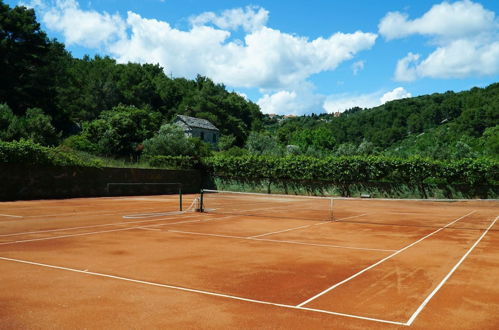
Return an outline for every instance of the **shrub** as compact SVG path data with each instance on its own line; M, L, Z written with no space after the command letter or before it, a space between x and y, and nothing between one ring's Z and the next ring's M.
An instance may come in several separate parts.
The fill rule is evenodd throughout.
M101 164L95 161L83 161L75 154L71 152L63 150L62 148L52 148L42 146L29 140L19 140L21 141L6 142L0 141L0 162L39 165L70 166L95 167L99 167Z

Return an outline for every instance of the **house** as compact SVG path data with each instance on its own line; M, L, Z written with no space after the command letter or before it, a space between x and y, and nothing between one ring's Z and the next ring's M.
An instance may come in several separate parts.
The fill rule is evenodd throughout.
M214 146L216 145L219 139L220 134L219 129L215 126L209 121L205 119L196 118L182 115L178 115L173 119L172 123L179 126L183 129L186 136L191 137L198 137L203 141L211 144Z

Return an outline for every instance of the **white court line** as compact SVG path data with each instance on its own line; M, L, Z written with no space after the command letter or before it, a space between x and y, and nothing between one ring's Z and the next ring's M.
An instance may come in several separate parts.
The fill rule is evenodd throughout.
M25 232L6 234L0 234L0 237L6 237L33 234L52 232L65 231L79 229L96 228L110 226L115 226L128 224L132 224L150 222L167 220L171 220L171 218L162 218L160 219L147 220L131 221L127 221L115 222L106 224L92 225L86 226L72 227L56 229L45 230ZM190 218L196 215L187 215L182 218Z
M146 228L143 226L133 226L124 228L108 230L82 233L66 235L52 237L48 237L32 239L4 242L0 243L0 246L5 245L23 243L29 242L49 240L56 239L72 237L89 235L105 233L123 231L137 229L141 229ZM218 221L219 219L214 220L210 219L211 220L191 220L160 224L147 226L149 227L164 226L169 225L189 223L197 222Z
M316 221L321 221L321 223L317 223L309 225L302 226L296 227L291 228L273 232L266 233L258 235L247 237L250 238L257 238L266 236L274 234L280 233L301 229L307 228L313 226L328 224L332 223L334 221L330 221L318 220ZM367 215L367 213L359 215L353 216L352 216L335 220L336 221L340 221L352 218L360 217L366 215ZM395 250L390 250L393 251Z
M113 232L129 230L139 228L137 227L134 227L130 228L124 228L116 229L101 231L94 232L84 233L65 235L53 237L48 237L33 239L23 240L4 242L0 243L0 246L5 245L24 243L31 242L49 240L65 238L72 237L89 235L96 234Z
M67 271L113 279L153 286L176 290L213 296L248 302L265 305L270 305L287 309L307 311L339 316L370 321L406 326L406 324L400 322L373 318L350 314L340 313L331 311L302 307L259 300L224 294L202 290L164 284L140 280L118 276L88 271L46 264L23 260L4 257L0 257L0 260L8 261L32 265Z
M362 214L353 216L351 216L335 220L333 221L340 221L353 218L361 217L369 214L367 213Z
M299 229L307 228L313 226L311 225L304 225L306 226L302 226L291 228L278 231L271 232L258 235L247 237L248 238L257 238L274 234L287 232Z
M161 231L161 229L154 228L142 227L135 227L138 229L152 231Z
M463 262L468 256L475 248L485 236L488 232L495 224L499 217L498 215L494 220L488 227L471 247L456 264L451 270L444 278L426 298L423 302L413 314L406 323L406 325L410 326L428 303L432 298L446 282Z
M15 244L22 243L38 241L57 239L64 238L72 237L89 235L105 233L121 231L147 228L144 226L133 226L124 228L109 230L83 233L66 235L52 237L48 237L33 239L14 241L4 242L0 243L0 246L3 245ZM217 221L226 220L229 216L225 217L216 219L196 220L190 220L175 222L171 222L160 224L151 225L147 226L148 227L154 227L181 224L198 222L202 222ZM118 223L113 226L125 225L127 223L123 222L124 223ZM145 222L143 221L136 221L139 222ZM153 221L161 220L157 219ZM154 220L147 220L152 221Z
M23 216L12 215L6 214L0 214L0 216L7 217L19 218L23 218Z
M281 240L277 240L258 238L247 237L241 236L237 236L217 234L203 233L185 231L171 230L166 230L169 232L184 234L216 237L237 239L244 240L248 240L257 241L278 243L291 244L311 246L326 247L346 249L365 250L371 251L388 252L392 252L396 250L380 249L370 248L352 247L346 246L336 245L309 243L297 241Z
M298 307L302 307L304 305L311 302L321 296L327 293L341 285L353 279L367 271L375 267L397 255L411 247L419 243L425 239L439 232L447 227L464 218L476 212L475 210L454 220L443 227L436 230L431 233L408 245L403 248L396 251L390 255L367 267L349 277L344 280L337 283L333 285L314 296L297 305Z

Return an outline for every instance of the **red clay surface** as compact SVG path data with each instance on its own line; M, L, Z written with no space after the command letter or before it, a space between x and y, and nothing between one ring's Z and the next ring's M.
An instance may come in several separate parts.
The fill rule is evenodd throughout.
M499 203L495 201L461 202L457 204L373 201L336 201L335 216L339 221L303 220L306 215L322 220L328 213L319 211L312 201L292 204L298 211L286 214L283 206L264 210L270 205L254 204L273 216L236 215L186 212L144 218L122 218L132 214L175 211L178 201L175 196L101 198L8 202L0 203L0 329L39 328L43 329L80 328L232 328L425 329L498 329L499 323ZM185 204L190 204L194 196L185 196ZM279 220L279 213L287 217Z

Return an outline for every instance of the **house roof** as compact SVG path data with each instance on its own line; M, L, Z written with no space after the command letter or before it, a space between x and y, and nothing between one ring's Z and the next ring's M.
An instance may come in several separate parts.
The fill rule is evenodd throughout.
M218 131L218 128L215 126L209 121L205 119L196 118L183 115L177 115L178 120L179 119L183 122L190 127L201 128L210 130L214 130Z

